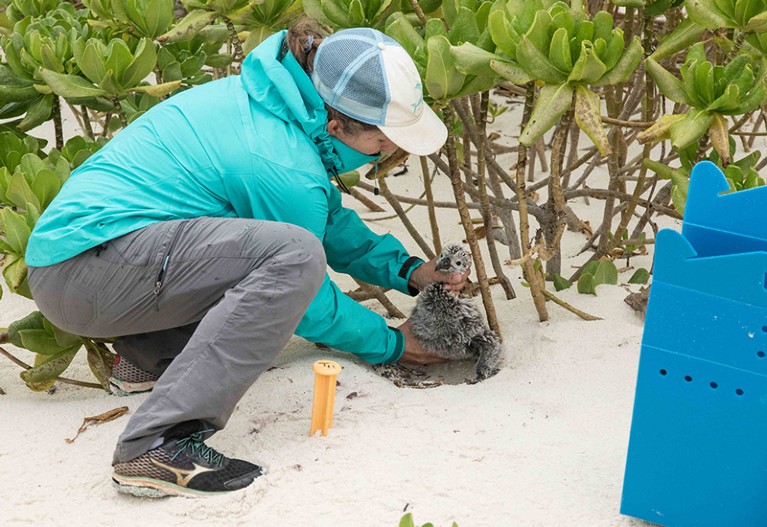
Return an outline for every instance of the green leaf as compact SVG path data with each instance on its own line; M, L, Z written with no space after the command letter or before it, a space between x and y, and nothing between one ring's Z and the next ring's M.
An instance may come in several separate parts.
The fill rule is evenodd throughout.
M767 87L763 78L760 78L755 81L755 88L750 91L744 97L742 93L738 104L735 109L725 111L723 110L720 112L732 115L746 114L757 109L764 104L767 93Z
M591 275L593 276L596 271L599 264L599 261L595 260L596 261L591 261L584 265L581 272L584 275Z
M663 38L660 44L649 57L656 61L660 61L688 47L692 44L699 41L706 29L690 19L685 19L669 34Z
M679 214L684 215L687 196L686 190L679 187L674 187L672 190L672 203Z
M626 49L618 63L596 84L601 86L613 84L617 84L628 81L641 62L644 52L643 46L639 37L635 36L627 49Z
M480 36L480 32L477 25L476 15L469 9L462 6L459 10L456 18L451 25L449 33L449 39L452 44L459 45L465 42L477 42Z
M538 52L543 56L547 55L549 50L550 42L549 30L552 22L552 17L546 10L539 10L535 15L532 25L524 35L523 39L535 47ZM521 60L522 57L517 58Z
M360 0L352 0L349 4L348 11L348 15L347 24L351 27L359 26L365 24L366 18L364 8Z
M713 66L709 61L703 61L705 62L698 63L694 69L695 85L698 96L703 102L706 107L715 101L714 75Z
M686 91L683 83L676 77L661 66L654 60L648 57L645 62L646 69L654 79L661 93L673 101L678 103L691 105L692 102Z
M685 0L685 8L689 18L699 25L707 29L713 30L723 28L731 28L735 27L734 21L722 13L717 7L713 0Z
M40 311L35 311L22 318L10 324L8 328L8 336L11 343L17 347L23 347L19 332L25 330L44 329L44 317Z
M589 41L583 41L581 44L581 51L579 57L575 62L567 80L571 82L595 83L607 72L607 68L596 54L593 43Z
M274 32L268 25L259 25L252 28L249 33L242 46L244 55L249 54L252 50L274 33Z
M424 44L423 38L401 12L396 12L391 16L387 22L386 30L386 34L402 45L412 58L415 54L417 49Z
M629 284L647 284L650 277L650 273L647 269L643 268L638 268L632 275L628 281Z
M108 92L100 88L96 87L88 81L76 75L59 74L52 71L41 68L38 71L45 81L57 95L67 98L75 98L96 97L104 95Z
M145 79L153 70L157 61L157 55L154 43L150 40L146 38L140 41L136 49L135 55L132 61L125 69L120 79L120 84L126 89L134 86Z
M360 180L360 173L356 169L352 171L346 172L338 176L345 186L348 187L356 186Z
M33 82L18 76L6 65L0 63L0 100L9 101L20 101L32 99L38 95L33 86Z
M502 52L512 58L516 58L516 49L519 38L508 19L505 10L505 1L499 0L494 5L489 15L488 22L488 29L493 41ZM499 4L501 7L496 9Z
M519 142L525 146L532 146L541 136L555 125L564 113L568 111L572 105L573 99L574 87L564 84L558 85L547 85L541 88L529 121L519 138Z
M40 392L49 390L55 384L55 380L51 380L38 383L27 383L27 387L31 390ZM48 359L48 356L45 355L35 354L33 364L34 367L41 365L44 361Z
M723 163L726 165L730 162L730 152L728 127L726 119L722 116L715 113L711 124L708 130L708 134L711 144L719 155Z
M28 285L27 277L28 273L28 269L22 255L15 253L6 256L5 260L5 264L3 268L3 275L10 290L27 298L32 298Z
M618 273L615 264L609 260L600 260L594 273L594 285L597 286L603 284L616 285L618 280Z
M643 144L648 142L653 143L667 139L670 137L670 129L673 124L686 118L686 114L666 114L649 128L638 134L637 139L640 144ZM646 159L643 161L651 161Z
M738 26L743 27L747 25L751 18L762 11L764 7L762 0L737 0L735 3L735 8L734 19Z
M25 253L27 244L31 231L21 215L5 207L0 210L0 216L4 225L6 241L16 254L21 255Z
M109 392L109 378L111 377L114 354L110 352L104 347L103 348L89 339L85 339L84 344L87 351L87 362L93 374L105 390Z
M600 38L607 42L612 38L613 32L613 17L606 11L602 11L600 10L595 13L592 19L594 26L594 33L593 42Z
M217 17L217 13L203 10L192 10L172 28L167 32L155 39L161 43L188 40L194 37L199 30L213 22Z
M466 80L460 90L455 95L456 98L483 92L487 91L494 87L497 83L497 77L479 76L467 76Z
M734 19L736 8L736 4L743 0L710 0L702 3L706 6L707 9L717 12L726 17L730 19Z
M63 183L61 179L56 175L54 171L45 169L37 173L30 187L35 197L35 201L28 201L33 204L37 210L41 211L45 210L60 190Z
M104 84L109 76L110 70L114 79L121 87L121 81L124 73L135 59L128 45L121 39L112 39L109 44L107 49L108 55L104 62L104 66L107 72L105 79L101 83L102 87L111 93L116 94L124 90L118 89L112 90Z
M767 10L750 18L749 22L742 29L743 32L762 33L767 32Z
M100 83L106 74L106 70L104 64L106 49L105 44L94 38L85 43L79 39L73 47L74 50L76 63L85 76L91 81L96 84Z
M497 77L498 73L492 69L489 62L501 58L497 55L486 51L471 43L467 42L459 46L451 46L450 51L453 57L455 68L464 75L470 74Z
M612 70L617 66L620 60L624 55L625 43L622 31L616 31L615 34L607 41L607 45L604 53L600 56L607 69L608 74ZM637 67L633 67L629 73L630 76Z
M41 96L30 105L23 120L18 125L19 130L26 132L46 122L51 116L53 101L56 96L51 94Z
M459 91L464 82L465 76L456 69L450 51L450 45L449 41L446 37L439 35L430 38L427 42L428 56L425 83L428 92L431 97L436 100L444 100L450 97Z
M572 282L559 275L554 275L553 282L556 291L561 291L567 289L572 286Z
M350 27L348 13L349 7L343 4L343 2L336 0L321 0L322 14L334 25L342 27L340 28Z
M558 28L552 37L549 52L549 60L554 67L567 76L572 69L573 65L570 49L569 36L565 28Z
M415 527L414 521L411 513L406 513L401 519L399 525L399 527Z
M146 8L142 14L144 31L146 37L154 38L162 34L167 31L173 19L174 4L174 0L150 0L146 6Z
M18 171L11 175L11 176L6 194L7 198L19 208L25 210L29 202L39 210L40 208L40 203L31 188L27 180L21 172Z
M65 71L64 65L62 63L48 44L44 44L41 49L42 66L48 69L55 71L59 73L64 73Z
M228 66L232 63L233 59L231 55L223 53L219 54L212 54L206 58L205 65L215 68L224 68Z
M575 93L575 118L578 125L591 139L601 154L605 156L610 155L611 149L601 119L601 104L600 97L588 88L579 84L576 88Z
M20 376L26 383L38 383L54 379L64 372L71 363L80 347L67 348L45 360L42 364L31 369L21 372Z
M155 97L162 97L174 91L181 85L181 80L169 82L155 85L137 86L129 89L129 91L146 93Z
M18 332L23 348L27 349L36 353L46 355L53 355L60 352L63 348L56 340L54 334L44 329L26 329Z
M520 41L517 47L517 62L533 79L541 81L547 84L555 85L563 83L567 80L567 76L556 68L549 60L548 56L543 54L527 37L523 37Z
M65 331L52 324L48 321L52 329L52 331L57 343L62 347L70 347L78 344L82 344L83 338L79 336Z
M582 294L591 294L596 295L596 288L594 282L594 276L590 274L582 274L578 280L577 285L577 291Z
M516 84L525 84L533 80L531 76L523 69L515 63L498 60L490 60L490 66L499 76Z
M713 120L713 115L706 111L689 110L684 120L678 121L672 124L670 128L670 135L673 147L677 149L682 149L697 141L706 134Z

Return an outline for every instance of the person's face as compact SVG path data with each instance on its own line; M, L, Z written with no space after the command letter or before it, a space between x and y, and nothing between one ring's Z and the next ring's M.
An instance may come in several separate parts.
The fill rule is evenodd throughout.
M392 154L398 147L392 142L378 129L360 132L355 134L346 134L338 121L334 119L328 122L328 131L330 135L336 138L347 146L368 155L376 155L382 152Z

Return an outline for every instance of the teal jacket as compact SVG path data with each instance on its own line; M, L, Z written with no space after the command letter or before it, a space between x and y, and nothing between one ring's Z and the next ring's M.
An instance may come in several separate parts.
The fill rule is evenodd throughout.
M52 265L112 239L157 222L206 216L251 218L284 222L301 226L322 240L330 268L364 281L408 293L408 276L418 264L392 235L375 235L353 211L342 207L340 194L329 176L359 167L374 159L344 145L327 134L327 112L309 77L289 52L281 51L285 31L264 40L244 61L241 76L226 77L178 94L150 109L75 170L35 226L26 251L26 264L36 267ZM374 364L399 360L405 347L401 332L389 328L384 318L349 298L327 277L295 332L301 337L352 353Z

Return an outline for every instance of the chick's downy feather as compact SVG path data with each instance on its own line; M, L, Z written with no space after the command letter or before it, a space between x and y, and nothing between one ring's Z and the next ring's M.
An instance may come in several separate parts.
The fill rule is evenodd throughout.
M481 314L471 299L452 294L446 290L441 283L434 283L426 287L419 295L411 319L411 331L427 349L436 355L450 359L460 359L477 358L476 371L479 378L483 379L498 373L501 351L500 340L494 332L487 327ZM435 269L448 275L455 272L463 273L471 266L471 254L458 244L449 244L443 248Z

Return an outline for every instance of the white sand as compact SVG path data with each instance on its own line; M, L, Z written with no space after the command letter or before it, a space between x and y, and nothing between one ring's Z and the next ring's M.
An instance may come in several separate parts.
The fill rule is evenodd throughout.
M99 391L60 384L54 395L30 392L18 377L19 367L0 356L0 440L0 525L91 526L155 525L160 526L397 526L404 511L413 512L417 525L432 521L438 527L457 522L460 527L594 527L650 525L619 515L620 500L643 320L622 301L628 292L625 286L599 286L598 296L577 294L574 287L559 294L563 299L604 320L588 323L549 302L550 321L539 323L528 290L521 285L521 269L506 266L519 298L507 302L499 286L492 289L508 352L507 366L495 377L477 385L447 385L427 390L399 389L352 355L319 350L303 339L293 338L270 372L265 373L242 400L226 428L209 442L227 455L251 460L267 466L269 473L244 490L215 498L146 500L117 494L110 484L112 448L128 417L87 429L72 445L63 440L74 435L83 419L125 404L134 412L145 396L119 398ZM337 392L334 425L328 437L308 437L313 383L312 362L320 358L333 358L344 367ZM32 303L6 291L0 303L0 328L34 310ZM574 256L585 241L584 234L567 232L564 241L563 275L589 255ZM422 190L418 169L390 181L393 190L417 197ZM456 211L440 211L444 240L460 240L464 238ZM388 220L373 227L396 234L416 255L419 251L397 220ZM570 204L583 218L598 226L602 202L593 200L591 208L578 201ZM65 375L91 381L91 374L80 357ZM425 234L428 230L424 210L415 209L411 216ZM394 292L389 296L407 313L414 301ZM650 268L650 255L632 258L632 265ZM450 191L446 178L440 177L439 196L446 200ZM7 346L22 359L31 361L30 353ZM355 288L350 279L338 278L343 290ZM631 272L619 276L626 283Z

